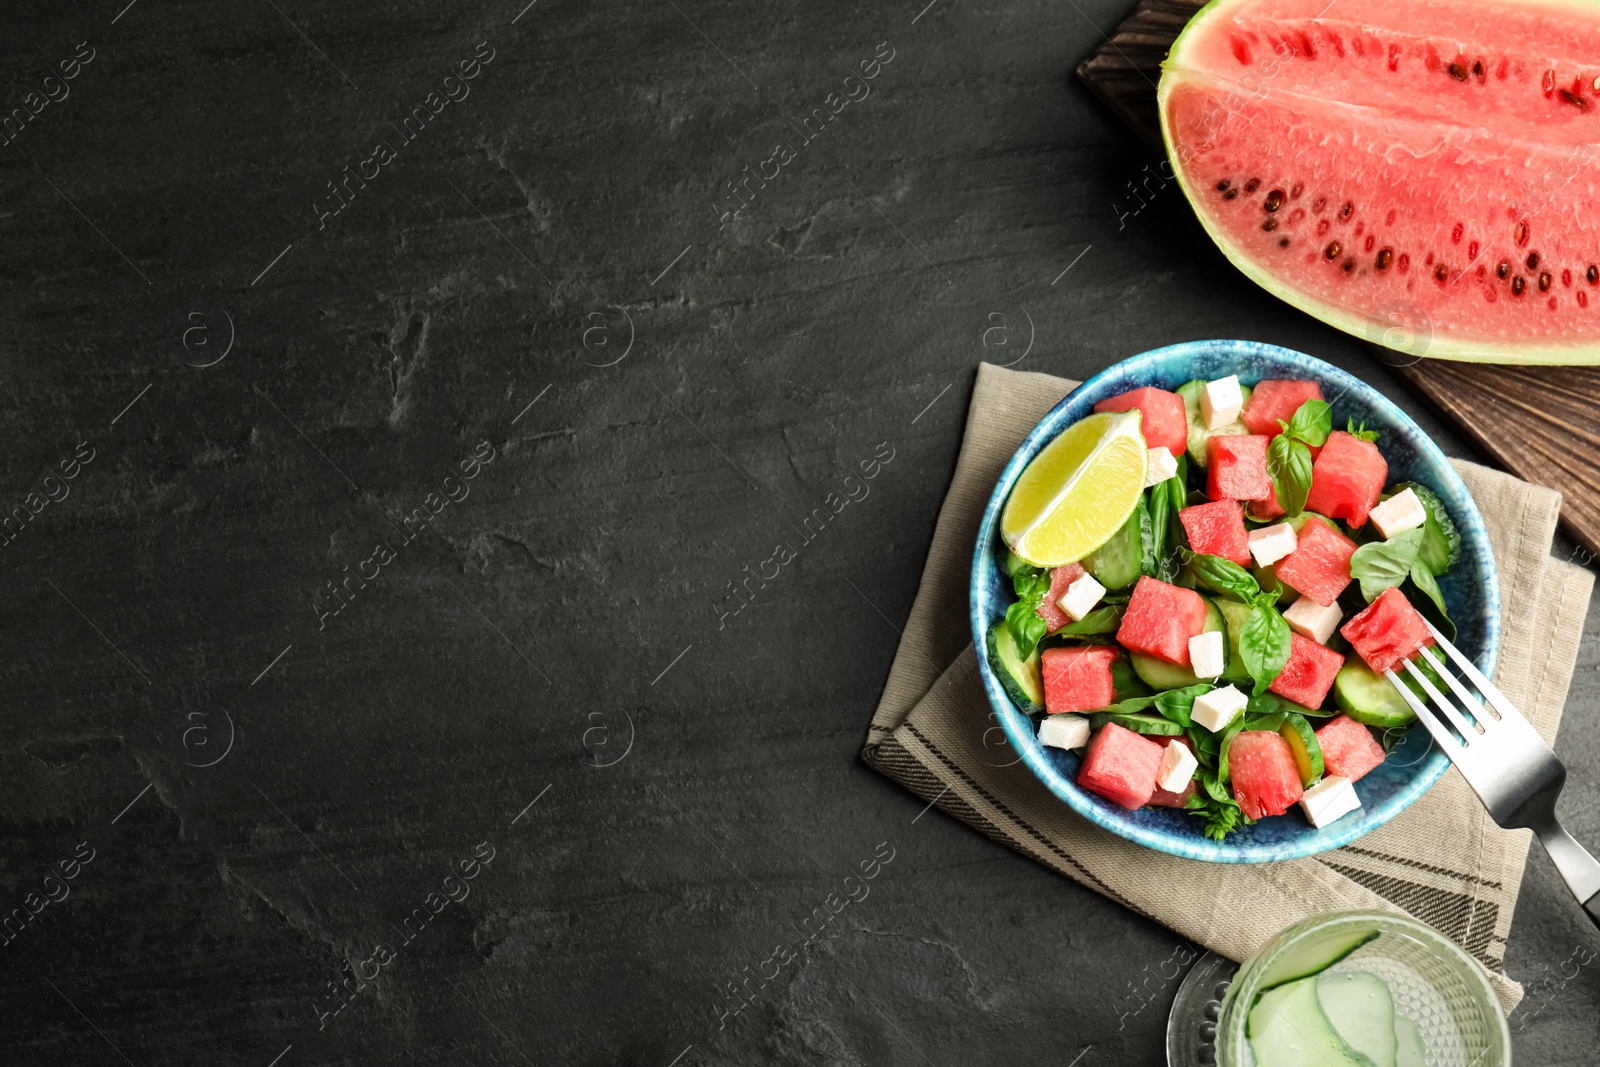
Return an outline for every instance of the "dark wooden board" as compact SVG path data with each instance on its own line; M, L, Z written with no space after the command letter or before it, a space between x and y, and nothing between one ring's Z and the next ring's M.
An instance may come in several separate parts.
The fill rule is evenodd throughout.
M1455 429L1514 475L1563 492L1562 530L1593 553L1600 554L1600 438L1600 367L1519 367L1418 359L1382 349L1380 357ZM1173 40L1202 4L1199 0L1141 0L1126 19L1077 69L1078 78L1151 147L1161 148L1155 93L1162 62Z

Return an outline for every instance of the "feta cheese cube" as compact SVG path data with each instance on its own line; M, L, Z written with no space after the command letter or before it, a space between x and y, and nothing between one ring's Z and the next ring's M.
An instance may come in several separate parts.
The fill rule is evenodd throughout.
M1086 573L1071 582L1067 589L1057 601L1059 607L1075 621L1081 621L1095 606L1106 593L1106 589L1092 576Z
M1324 607L1309 597L1301 595L1282 615L1292 631L1319 644L1325 645L1342 619L1342 612L1337 603Z
M1307 789L1298 803L1308 820L1316 828L1321 828L1350 813L1361 809L1361 803L1350 780L1340 776L1329 776Z
M1238 419L1243 405L1243 397L1237 375L1232 375L1206 383L1201 393L1200 400L1201 413L1207 429L1216 430Z
M1040 725L1037 736L1041 744L1068 750L1085 747L1090 739L1090 720L1085 716L1073 714L1055 714L1047 717Z
M1157 784L1161 789L1174 793L1181 793L1189 784L1198 765L1197 759L1187 746L1173 739L1165 747L1157 775Z
M1384 538L1389 539L1400 533L1422 526L1426 519L1426 512L1419 498L1410 487L1376 505L1369 512L1369 519Z
M1192 721L1215 733L1221 733L1241 714L1248 702L1248 697L1233 685L1222 687L1195 698L1191 714Z
M1177 461L1167 447L1147 448L1148 460L1145 484L1147 488L1165 481L1175 476L1177 472Z
M1274 525L1253 530L1248 535L1249 550L1258 565L1264 567L1272 564L1285 557L1296 549L1297 539L1294 528L1287 523L1279 523Z
M1226 662L1225 639L1221 631L1211 631L1192 636L1188 643L1188 648L1192 672L1199 678L1214 678L1220 675L1224 669Z

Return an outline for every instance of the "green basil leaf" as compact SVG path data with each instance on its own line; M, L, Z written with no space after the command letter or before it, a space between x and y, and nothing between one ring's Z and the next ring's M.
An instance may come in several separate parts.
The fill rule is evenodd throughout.
M1170 521L1170 496L1164 482L1151 487L1146 495L1150 537L1148 544L1147 554L1152 562L1152 567L1142 573L1161 579L1165 559Z
M1233 739L1244 728L1244 718L1240 715L1233 723L1226 727L1219 739L1219 752L1216 775L1218 782L1227 782L1230 778L1228 755L1228 749Z
M1243 730L1278 732L1287 718L1287 713L1284 709L1260 713L1245 713Z
M1156 695L1154 699L1155 710L1168 719L1186 728L1192 725L1191 715L1193 704L1196 698L1211 690L1213 686L1208 683L1202 683L1194 686L1166 691Z
M1159 561L1159 554L1155 541L1153 518L1145 496L1142 493L1137 502L1135 510L1138 518L1141 550L1140 571L1142 575L1155 576Z
M1268 449L1268 471L1279 504L1290 517L1303 512L1312 479L1312 458L1308 446L1286 433L1273 437Z
M1419 527L1407 531L1387 540L1370 542L1357 548L1350 560L1351 577L1359 581L1363 597L1369 603L1388 588L1398 585L1408 577L1417 558L1423 538L1423 528Z
M1090 714L1092 727L1097 730L1110 722L1145 736L1159 737L1164 736L1174 737L1182 734L1182 727L1175 723L1159 716L1147 714L1124 714L1119 712L1099 711Z
M1310 446L1318 447L1324 445L1332 427L1331 405L1322 399L1309 399L1300 405L1285 428L1285 435L1299 440Z
M1192 726L1185 731L1197 760L1202 767L1215 768L1219 754L1218 736L1203 727Z
M1290 630L1282 615L1269 603L1262 599L1256 601L1240 632L1239 649L1245 668L1255 682L1255 693L1262 693L1274 681L1287 661L1290 650Z
M1230 560L1210 554L1196 554L1189 562L1197 581L1209 589L1248 603L1261 595L1261 589L1256 579L1249 571Z
M1379 435L1379 431L1366 429L1364 422L1358 425L1352 416L1347 421L1347 433L1361 440L1371 442L1376 440Z
M1035 577L1046 572L1023 560L1013 552L1008 552L1007 565L1008 574L1012 581L1015 594L1021 596L1030 585Z
M1049 572L1039 571L1024 579L1014 579L1017 588L1019 599L1008 607L1005 616L1007 624L1016 642L1019 656L1025 658L1031 656L1048 629L1045 622L1038 614L1038 609L1051 586Z
M1169 707L1175 709L1191 709L1195 698L1211 690L1213 686L1209 683L1200 683L1185 688L1168 690L1153 694L1128 698L1102 709L1096 709L1098 713L1130 715L1154 708L1170 718L1165 709ZM1185 721L1180 725L1189 726L1189 722Z
M1056 636L1072 637L1114 633L1119 628L1125 607L1113 604L1103 604L1088 613L1080 620L1070 623L1057 632Z
M1449 617L1443 595L1432 572L1419 559L1412 564L1409 574L1412 583L1428 600L1422 601L1417 598L1408 598L1428 620L1445 634L1447 640L1454 641L1457 634L1456 626Z

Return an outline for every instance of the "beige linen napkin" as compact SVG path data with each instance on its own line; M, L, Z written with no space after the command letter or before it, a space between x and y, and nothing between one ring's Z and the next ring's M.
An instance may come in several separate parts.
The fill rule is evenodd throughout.
M1281 927L1317 912L1351 909L1404 911L1439 928L1485 965L1507 1012L1521 999L1522 989L1500 971L1531 834L1496 827L1454 768L1406 812L1350 846L1311 858L1275 864L1239 866L1186 860L1151 851L1098 828L1059 801L1014 757L990 712L977 672L968 620L968 579L978 524L1001 470L1029 431L1077 383L1044 374L1006 370L985 364L979 367L960 456L936 528L923 575L862 755L869 765L987 835L1227 957L1241 961ZM1593 581L1587 569L1549 557L1561 495L1472 463L1454 461L1484 517L1499 571L1503 627L1495 681L1549 741L1555 737L1576 656ZM1178 882L1188 887L1179 907L1169 889Z

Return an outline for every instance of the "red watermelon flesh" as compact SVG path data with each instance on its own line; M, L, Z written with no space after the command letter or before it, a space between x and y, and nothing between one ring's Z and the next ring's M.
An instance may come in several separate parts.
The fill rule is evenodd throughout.
M1050 589L1042 599L1035 613L1047 623L1047 632L1053 633L1072 622L1071 618L1059 605L1059 600L1066 592L1071 583L1086 572L1079 563L1072 563L1051 569L1051 582Z
M1343 431L1331 432L1313 465L1312 480L1305 507L1333 518L1345 519L1354 528L1364 524L1371 507L1377 503L1387 478L1387 464L1376 445Z
M1099 729L1090 740L1077 780L1079 786L1129 810L1137 809L1149 802L1154 792L1162 754L1162 745L1114 723L1109 723Z
M1286 425L1302 404L1309 399L1323 399L1320 385L1313 381L1294 379L1266 379L1257 384L1239 417L1251 434L1271 437L1281 433L1280 421Z
M1188 646L1189 638L1202 632L1208 616L1208 609L1202 597L1194 591L1141 575L1135 586L1116 635L1117 642L1126 648L1180 666L1188 667L1190 663Z
M1220 556L1242 566L1250 566L1248 538L1240 505L1236 500L1219 500L1210 503L1190 506L1182 509L1178 513L1191 547L1196 553Z
M1041 668L1047 713L1054 714L1084 711L1106 707L1115 701L1112 666L1119 652L1108 645L1046 649L1041 656Z
M1186 808L1188 799L1197 793L1197 782L1192 778L1182 792L1176 793L1164 789L1157 785L1148 803L1152 807ZM1186 737L1165 738L1170 743L1177 743L1193 752L1193 746Z
M1162 128L1178 178L1205 228L1237 267L1268 290L1346 332L1417 354L1514 362L1595 362L1600 340L1600 217L1585 208L1600 201L1600 153L1594 125L1600 106L1600 6L1550 0L1342 0L1329 12L1326 0L1220 0L1191 21L1169 54L1158 91Z
M1275 731L1246 730L1236 735L1228 746L1229 771L1235 797L1245 815L1252 819L1283 814L1301 798L1303 791L1299 770L1286 740Z
M1271 691L1305 707L1315 709L1322 705L1344 661L1343 655L1297 633L1290 633L1291 647L1290 654L1278 677L1268 686Z
M1287 514L1277 499L1275 488L1269 483L1269 493L1267 499L1248 502L1247 511L1251 518L1259 522L1267 522Z
M1357 547L1355 543L1328 524L1315 518L1305 521L1298 532L1296 549L1275 565L1275 573L1284 584L1324 606L1332 605L1351 580L1350 560Z
M1381 674L1413 656L1422 648L1436 644L1422 618L1397 587L1390 587L1369 605L1342 626L1340 632L1373 671Z
M1220 435L1208 439L1207 494L1211 499L1264 500L1273 492L1267 465L1267 450L1271 438L1259 435Z
M1366 727L1344 715L1339 715L1315 731L1323 755L1325 774L1341 776L1355 782L1384 761L1385 752Z
M1165 447L1175 457L1183 454L1188 440L1187 414L1183 400L1175 393L1152 387L1145 387L1126 392L1097 402L1094 406L1095 412L1121 412L1137 407L1141 413L1141 430L1148 448Z

